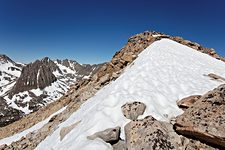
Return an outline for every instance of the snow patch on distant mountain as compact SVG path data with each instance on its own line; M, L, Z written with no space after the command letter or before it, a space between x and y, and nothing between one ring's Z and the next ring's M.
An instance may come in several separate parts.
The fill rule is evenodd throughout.
M16 63L11 60L6 56L4 55L0 55L0 96L2 96L7 92L13 87L15 83L17 78L20 76L22 68L16 66Z

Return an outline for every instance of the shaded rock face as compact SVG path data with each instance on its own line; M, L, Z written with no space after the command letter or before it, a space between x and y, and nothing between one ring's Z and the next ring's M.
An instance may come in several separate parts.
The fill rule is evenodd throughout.
M175 125L175 128L178 133L198 139L206 142L209 143L220 146L225 148L225 119L224 121L225 115L225 85L222 85L217 88L209 92L204 95L181 115L177 117Z
M121 140L118 141L118 142L112 145L113 149L114 150L127 150L125 141Z
M122 109L123 115L128 119L132 120L136 120L138 117L138 116L143 114L146 108L146 105L144 103L138 102L134 102L132 103L127 103L121 107Z
M93 139L99 138L108 143L113 144L118 142L119 140L120 131L120 127L116 127L114 128L110 128L103 131L98 132L92 135L87 137L89 140L95 140Z
M139 149L148 150L157 150L155 149L162 150L175 149L174 145L171 143L170 138L168 134L166 129L162 127L162 125L152 117L151 116L147 116L147 117L141 120L136 120L132 121L125 126L125 130L126 140L128 150L135 150Z
M24 114L23 112L8 106L4 99L1 96L0 98L0 127L2 127L16 121L20 119Z
M192 105L198 100L201 98L201 95L192 95L194 96L190 96L182 99L177 102L178 107L184 110L188 109L191 105Z
M41 61L38 60L33 63L29 64L22 69L22 72L11 92L11 95L17 94L17 93L30 90L32 89L36 89L38 88L43 89L48 86L50 85L57 80L52 71L55 67L58 67L52 61L46 58ZM47 63L48 62L50 63Z

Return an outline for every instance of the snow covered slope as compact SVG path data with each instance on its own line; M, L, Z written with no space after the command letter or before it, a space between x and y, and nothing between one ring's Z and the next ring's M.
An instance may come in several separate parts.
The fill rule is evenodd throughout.
M52 134L47 137L36 149L41 150L49 150L53 149L57 150L82 149L86 150L113 149L109 146L100 140L89 141L86 137L95 133L111 127L121 126L123 130L125 124L129 122L122 114L121 110L121 106L127 102L138 101L145 103L147 106L145 113L141 118L147 115L151 115L157 119L167 121L172 117L180 114L183 112L176 106L176 101L186 96L197 94L202 94L211 89L221 84L222 82L210 79L209 77L204 76L210 73L214 73L221 76L225 76L225 63L202 53L168 39L163 39L153 43L140 54L133 64L127 67L123 74L118 79L101 89L96 95L85 102L81 107L81 108L72 114L69 119L62 123L58 129ZM82 121L60 142L60 129L79 121ZM122 129L121 139L124 139L124 132Z
M11 59L4 55L0 55L0 96L4 95L7 92L12 88L15 83L16 79L20 76L22 68L22 63L20 67L15 65L17 64L11 60Z

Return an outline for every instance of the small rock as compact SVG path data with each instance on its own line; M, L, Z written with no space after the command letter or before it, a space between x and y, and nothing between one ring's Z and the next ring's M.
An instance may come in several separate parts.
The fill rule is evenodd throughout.
M81 121L79 121L69 126L65 127L63 127L60 131L60 141L62 141L65 136L78 125Z
M110 76L111 75L107 74L103 76L99 79L99 83L102 85L106 85L104 84L110 81Z
M89 140L93 140L97 138L100 138L104 141L111 144L112 143L117 143L118 140L119 142L120 131L120 127L116 127L114 128L110 128L103 131L98 132L92 135L87 137Z
M127 103L121 107L123 114L127 119L135 120L139 117L138 116L143 114L146 108L146 105L144 103L140 102L133 102L131 103Z
M192 95L194 96L190 96L182 99L177 102L178 107L184 110L185 110L195 103L195 102L201 98L201 95Z
M215 80L220 80L225 81L225 78L222 77L218 75L211 73L207 75L209 76L209 77Z

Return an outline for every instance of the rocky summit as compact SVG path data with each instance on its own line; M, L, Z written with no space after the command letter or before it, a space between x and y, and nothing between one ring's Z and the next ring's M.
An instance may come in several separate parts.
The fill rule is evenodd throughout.
M0 149L6 150L17 149L36 149L40 150L45 149L49 150L54 149L82 149L86 150L90 149L139 150L159 150L163 149L168 150L192 150L196 149L207 150L215 150L224 149L224 96L224 91L225 66L224 59L216 53L214 49L206 48L199 44L184 39L180 37L174 37L158 32L151 32L147 31L131 37L123 48L114 55L111 61L101 65L80 65L76 61L64 60L51 61L48 57L23 67L21 74L16 80L21 80L21 89L15 91L17 83L11 87L11 91L5 93L1 107L5 107L5 105L14 106L17 104L24 107L18 111L13 111L12 115L23 113L27 114L27 106L35 108L41 104L46 106L38 109L34 112L26 115L18 121L14 122L7 126L0 128ZM71 83L70 89L61 97L57 100L54 100L50 93L54 93L68 84L65 83ZM24 71L32 80L22 78ZM18 97L25 99L26 103L18 101ZM28 84L32 84L32 88L24 90ZM50 71L48 75L44 76L45 71ZM37 68L30 69L34 63ZM28 82L35 80L34 84ZM32 100L28 99L33 95ZM72 82L74 78L77 82ZM33 101L33 105L29 102ZM39 91L46 91L42 93Z

